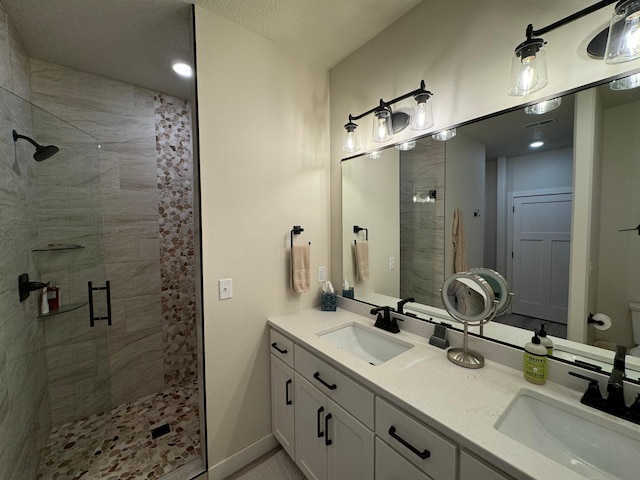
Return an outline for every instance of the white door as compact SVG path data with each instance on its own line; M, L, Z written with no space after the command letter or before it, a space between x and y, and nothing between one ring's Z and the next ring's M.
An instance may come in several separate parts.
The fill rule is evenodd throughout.
M309 480L327 480L327 449L325 445L327 416L326 405L327 397L296 372L295 377L295 396L296 400L295 417L295 428L296 432L295 439L296 463Z
M368 429L351 415L328 398L327 404L330 417L327 426L326 434L328 438L327 452L328 456L328 480L372 480L374 476L374 433Z
M294 375L293 369L280 360L275 355L271 355L271 382L272 404L272 431L277 439L291 458L295 460L294 439L294 424L295 419L294 412L294 387L293 383Z
M554 194L532 196L514 197L513 219L512 288L514 295L511 312L566 324L567 322L572 194Z

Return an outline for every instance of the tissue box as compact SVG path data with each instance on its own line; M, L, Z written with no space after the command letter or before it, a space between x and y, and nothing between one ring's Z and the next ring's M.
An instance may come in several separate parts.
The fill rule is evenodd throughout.
M355 288L351 287L347 289L343 289L343 294L341 295L345 298L355 299L354 298L354 289Z
M336 311L336 293L328 293L322 292L322 302L321 307L322 311Z

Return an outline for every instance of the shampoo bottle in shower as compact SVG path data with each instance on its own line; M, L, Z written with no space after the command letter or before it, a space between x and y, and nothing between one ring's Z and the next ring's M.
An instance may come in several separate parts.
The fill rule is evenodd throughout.
M534 331L534 337L525 346L523 371L525 379L531 383L541 385L546 383L547 371L547 349L541 343L540 339Z
M44 315L49 313L49 309L48 296L47 287L43 287L41 292L40 303L40 313Z
M59 302L59 288L56 286L54 281L49 281L46 288L47 292L47 297L49 310L52 311L58 310L60 305Z

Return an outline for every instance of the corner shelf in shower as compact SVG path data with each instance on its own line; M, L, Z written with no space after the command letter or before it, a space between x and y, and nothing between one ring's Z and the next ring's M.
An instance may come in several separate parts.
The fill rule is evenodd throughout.
M49 244L43 247L38 247L31 250L35 252L42 251L51 251L72 250L81 249L85 247L77 244Z
M52 310L48 313L44 314L38 314L35 318L43 318L53 316L64 313L72 311L83 307L87 305L87 302L82 303L64 305L56 310Z

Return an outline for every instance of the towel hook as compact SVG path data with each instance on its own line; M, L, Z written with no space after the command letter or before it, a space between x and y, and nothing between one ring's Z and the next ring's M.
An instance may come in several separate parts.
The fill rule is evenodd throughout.
M297 235L303 232L304 230L305 229L298 225L299 226L293 226L292 230L291 230L290 235L291 241L290 239L291 248L293 248L293 235ZM309 245L311 245L311 242L309 242Z
M617 231L619 232L628 231L632 231L636 230L638 231L638 235L640 235L640 223L637 227L628 229L622 229Z
M356 225L354 225L353 230L354 233L357 234L361 231L365 230L365 240L369 241L368 240L368 228L362 227L360 227Z

